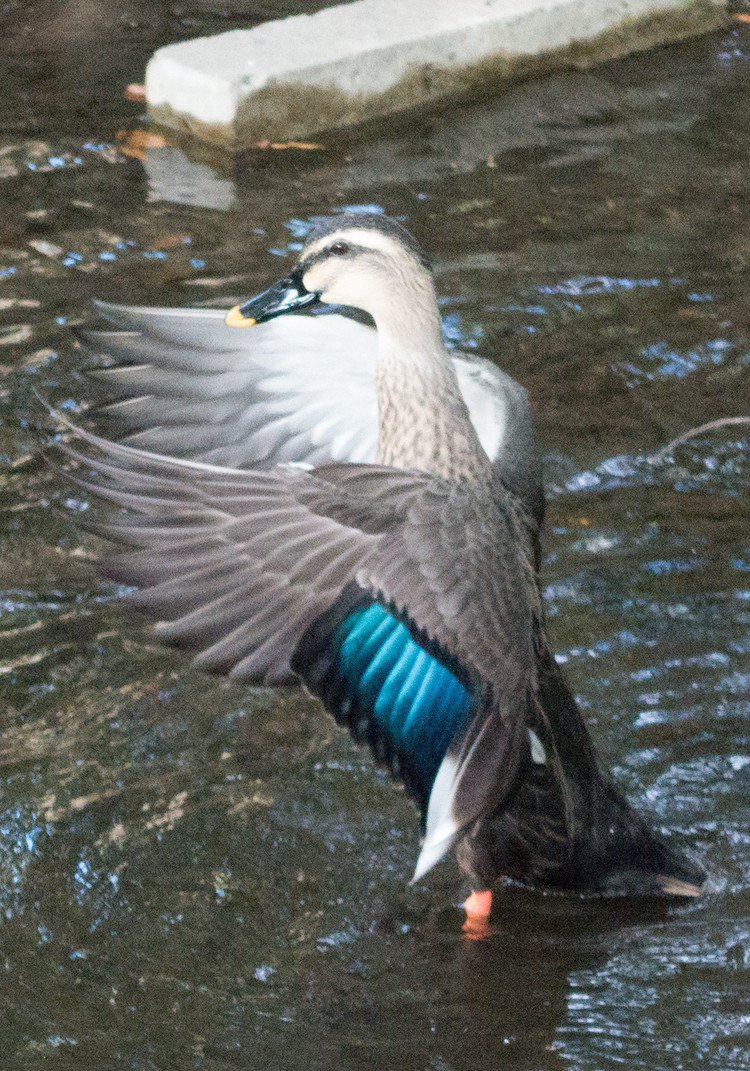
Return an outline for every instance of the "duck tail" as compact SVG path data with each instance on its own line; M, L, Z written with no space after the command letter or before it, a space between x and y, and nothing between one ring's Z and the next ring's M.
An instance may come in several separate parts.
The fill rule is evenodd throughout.
M605 771L601 769L575 699L552 654L546 649L540 653L540 701L553 736L568 790L569 812L566 820L573 845L563 881L600 895L665 896L696 897L702 892L708 876L702 866L668 841L634 810Z
M583 851L593 874L597 874L596 890L604 895L659 896L698 897L703 891L707 877L705 870L685 852L672 845L632 808L611 782L602 778L595 802L595 819L590 837Z

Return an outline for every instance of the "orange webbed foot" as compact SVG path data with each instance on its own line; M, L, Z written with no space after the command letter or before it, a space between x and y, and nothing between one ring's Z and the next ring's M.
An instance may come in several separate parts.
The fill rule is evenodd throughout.
M482 939L490 936L491 932L489 921L492 905L492 899L493 895L491 890L487 889L472 892L463 905L466 913L466 918L462 927L464 934L470 939Z

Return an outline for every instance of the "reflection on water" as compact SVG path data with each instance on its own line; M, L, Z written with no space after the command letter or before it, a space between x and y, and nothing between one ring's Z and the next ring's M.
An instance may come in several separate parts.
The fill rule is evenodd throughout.
M0 1050L14 1069L85 1068L365 1067L559 1069L750 1069L747 991L749 972L750 613L747 438L736 427L686 443L663 465L649 460L658 447L693 424L748 411L746 152L750 106L747 33L741 28L590 72L560 74L483 101L332 142L321 153L257 151L234 166L187 157L178 145L125 154L138 111L120 99L121 83L138 80L147 51L169 36L224 28L242 9L194 0L166 17L135 3L130 21L101 0L95 50L74 5L39 5L35 34L25 34L21 7L9 38L0 163L4 210L0 225L0 482L0 703ZM306 697L207 680L153 644L91 572L91 545L53 510L62 485L39 458L32 387L52 391L71 410L92 394L70 329L84 320L91 296L161 304L229 304L279 275L317 213L361 206L402 216L433 255L449 342L496 359L529 387L546 453L550 503L544 580L555 641L601 750L628 794L711 867L711 892L700 903L675 907L544 898L508 888L488 941L462 940L456 903L463 893L450 866L418 890L406 887L417 849L417 823L408 803ZM54 73L42 45L65 25Z

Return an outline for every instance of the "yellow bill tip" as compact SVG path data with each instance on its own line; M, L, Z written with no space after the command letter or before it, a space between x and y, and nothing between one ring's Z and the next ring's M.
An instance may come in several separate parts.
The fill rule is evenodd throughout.
M244 328L254 326L257 322L254 318L244 316L241 310L241 306L238 305L229 310L225 318L225 324L230 327L235 328Z

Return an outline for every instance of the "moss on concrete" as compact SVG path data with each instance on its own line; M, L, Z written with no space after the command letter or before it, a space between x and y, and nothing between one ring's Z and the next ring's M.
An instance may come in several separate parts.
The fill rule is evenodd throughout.
M581 69L634 52L641 51L717 29L728 22L728 12L707 0L695 0L691 5L641 18L628 19L599 35L562 48L527 56L502 51L477 63L457 68L421 64L385 93L366 95L350 95L335 86L269 83L265 88L241 101L234 124L207 124L165 105L149 106L149 117L159 124L231 151L246 149L264 140L306 139L325 131L348 127L383 116L424 107L453 95L467 99L491 94L510 81L565 68Z

